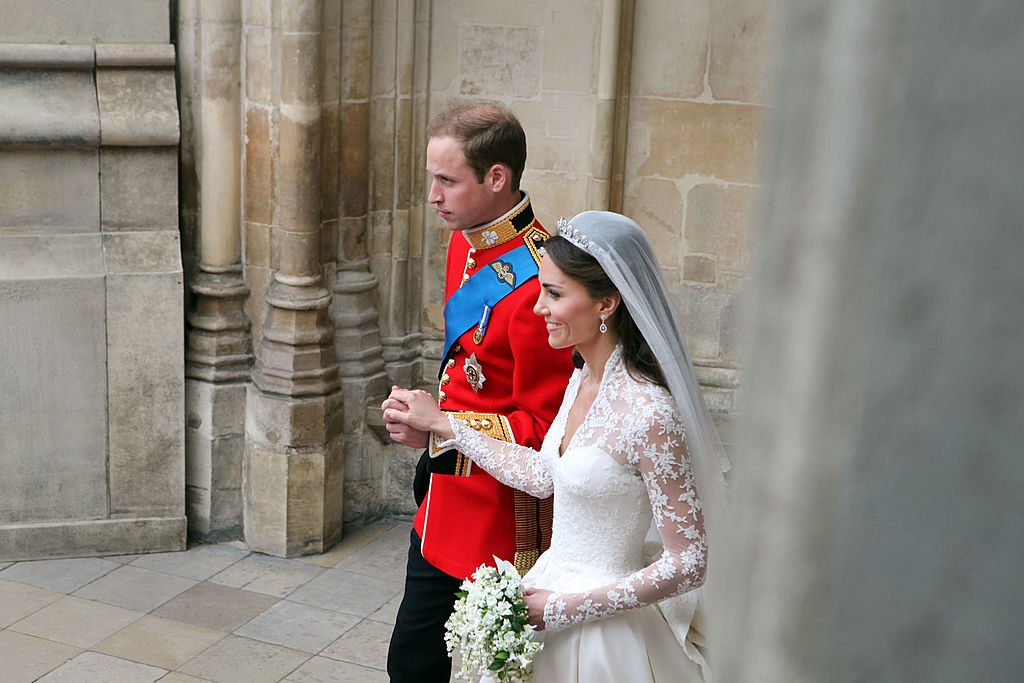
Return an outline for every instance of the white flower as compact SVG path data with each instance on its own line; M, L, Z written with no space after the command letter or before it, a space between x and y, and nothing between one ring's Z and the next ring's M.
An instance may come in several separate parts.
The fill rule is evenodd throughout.
M459 676L467 679L477 674L487 673L500 681L525 682L532 677L532 660L544 645L533 640L533 628L527 622L526 607L522 600L523 588L518 572L512 564L495 557L496 568L482 565L475 571L470 580L463 581L452 616L447 620L445 640L450 655L456 646L460 647L462 666Z
M492 556L495 561L495 565L499 572L507 576L514 577L518 581L520 577L519 573L514 564L512 563L492 555Z
M486 230L481 233L481 237L487 246L491 246L497 242L499 237L497 232L493 230Z

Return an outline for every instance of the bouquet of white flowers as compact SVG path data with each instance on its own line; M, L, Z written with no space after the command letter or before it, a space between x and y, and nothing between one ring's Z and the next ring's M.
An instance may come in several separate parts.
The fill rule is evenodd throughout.
M522 600L524 589L519 574L513 564L495 557L496 568L482 564L461 586L453 613L446 623L445 641L450 655L458 644L461 652L461 669L458 676L468 679L476 673L498 677L500 681L525 682L532 677L534 656L542 649L543 644L532 639L534 628L528 624L526 605Z

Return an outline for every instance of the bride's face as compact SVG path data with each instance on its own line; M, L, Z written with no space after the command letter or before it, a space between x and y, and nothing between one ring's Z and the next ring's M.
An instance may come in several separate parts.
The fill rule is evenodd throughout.
M599 335L600 317L602 305L600 300L591 298L582 284L567 275L547 256L540 261L538 278L542 290L534 307L534 313L544 318L547 328L549 346L558 349L571 347L590 342Z

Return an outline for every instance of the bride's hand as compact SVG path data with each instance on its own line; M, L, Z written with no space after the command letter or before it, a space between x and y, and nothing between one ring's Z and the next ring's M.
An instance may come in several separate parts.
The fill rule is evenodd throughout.
M395 387L383 405L383 415L386 422L401 424L418 431L435 433L442 440L454 439L454 435L447 418L438 406L435 398L427 392L420 390L408 390ZM404 410L397 406L395 402L405 406Z
M544 616L544 612L548 597L552 594L552 591L530 587L525 589L523 599L527 608L529 624L535 627L536 631L542 631L545 629Z
M418 448L425 448L429 441L429 433L425 431L416 429L402 423L385 419L385 426L391 438L396 442L409 447ZM406 405L389 397L383 402L381 407L383 414L387 415L390 408L404 413L407 409Z

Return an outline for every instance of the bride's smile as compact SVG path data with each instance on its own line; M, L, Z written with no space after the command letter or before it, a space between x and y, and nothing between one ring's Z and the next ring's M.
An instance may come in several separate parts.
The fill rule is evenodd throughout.
M556 349L586 345L596 339L600 334L602 300L591 298L583 284L565 274L551 259L544 257L540 263L538 276L542 288L533 312L545 319L549 345Z

